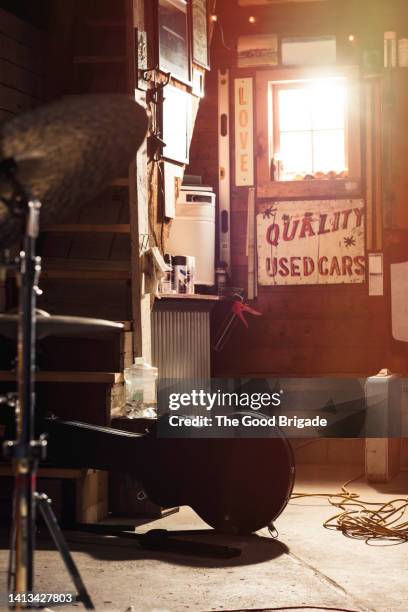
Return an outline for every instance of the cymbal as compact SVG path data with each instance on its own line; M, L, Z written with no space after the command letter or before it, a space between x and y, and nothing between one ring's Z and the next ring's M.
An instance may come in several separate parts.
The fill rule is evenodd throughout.
M67 97L55 102L18 115L0 124L0 161L11 158L17 163L19 180L23 187L42 203L41 223L48 224L62 221L76 209L95 197L115 179L128 175L128 166L145 137L147 129L147 115L145 110L128 96L116 94L95 94ZM1 199L9 196L10 186L7 180L0 178L0 248L4 248L18 239L22 231L22 220L11 217L7 206Z
M89 318L72 316L53 316L41 310L36 317L36 333L38 340L50 336L68 337L77 336L86 337L109 333L118 333L124 329L124 324L102 319ZM16 314L0 314L0 335L13 340L17 338L19 316Z

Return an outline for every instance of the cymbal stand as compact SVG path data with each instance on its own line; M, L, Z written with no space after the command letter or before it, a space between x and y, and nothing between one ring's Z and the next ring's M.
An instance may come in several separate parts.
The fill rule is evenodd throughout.
M17 175L18 168L13 160L5 160L0 163L0 178L7 180L12 188L12 195L5 202L11 214L22 219L24 230L23 250L19 254L20 274L20 296L18 342L17 346L18 366L17 441L7 441L4 446L5 455L12 459L15 475L13 506L13 523L9 563L8 588L10 593L28 594L34 591L34 563L36 516L36 508L40 511L57 548L77 590L77 600L81 601L86 609L95 609L76 566L51 508L50 501L47 497L36 492L36 482L39 460L46 458L46 437L35 438L35 389L34 384L36 336L36 297L39 293L38 282L41 269L41 259L36 256L36 241L38 236L41 204L38 200L30 198L18 180ZM21 608L28 606L18 603L11 606Z

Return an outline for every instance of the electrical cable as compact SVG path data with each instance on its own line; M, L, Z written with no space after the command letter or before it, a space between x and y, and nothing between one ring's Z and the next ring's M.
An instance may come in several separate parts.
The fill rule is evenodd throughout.
M279 611L294 610L292 611L301 610L318 610L338 612L357 612L359 611L342 608L334 607L328 607L316 605L301 605L297 606L271 607L261 609L257 608L257 612L266 612ZM226 610L222 612L249 612L240 608L235 610Z
M347 489L348 485L364 476L360 475L348 481L341 487L341 491L336 493L312 493L294 492L291 497L292 500L308 497L321 497L326 498L329 504L342 511L337 514L333 515L323 523L324 528L341 531L343 535L350 538L364 540L366 544L381 543L385 545L397 545L408 541L408 521L406 517L408 506L408 498L398 498L385 502L371 502L360 499L360 494L354 493Z

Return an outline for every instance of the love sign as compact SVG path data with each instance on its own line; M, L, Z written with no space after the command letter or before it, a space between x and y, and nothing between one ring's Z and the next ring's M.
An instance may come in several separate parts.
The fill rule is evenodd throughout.
M253 78L240 78L235 80L234 85L235 95L234 99L235 103L235 178L236 186L250 186L254 184L253 132Z

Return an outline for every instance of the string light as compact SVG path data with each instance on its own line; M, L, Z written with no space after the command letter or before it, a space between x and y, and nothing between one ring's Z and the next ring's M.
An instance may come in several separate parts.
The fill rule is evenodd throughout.
M351 33L348 37L349 42L354 42L355 40L355 36L352 34Z
M248 19L249 23L254 24L256 21L256 17L252 15L248 17L250 18Z
M215 23L216 22L218 21L218 15L216 14L211 14L210 17L210 21Z

